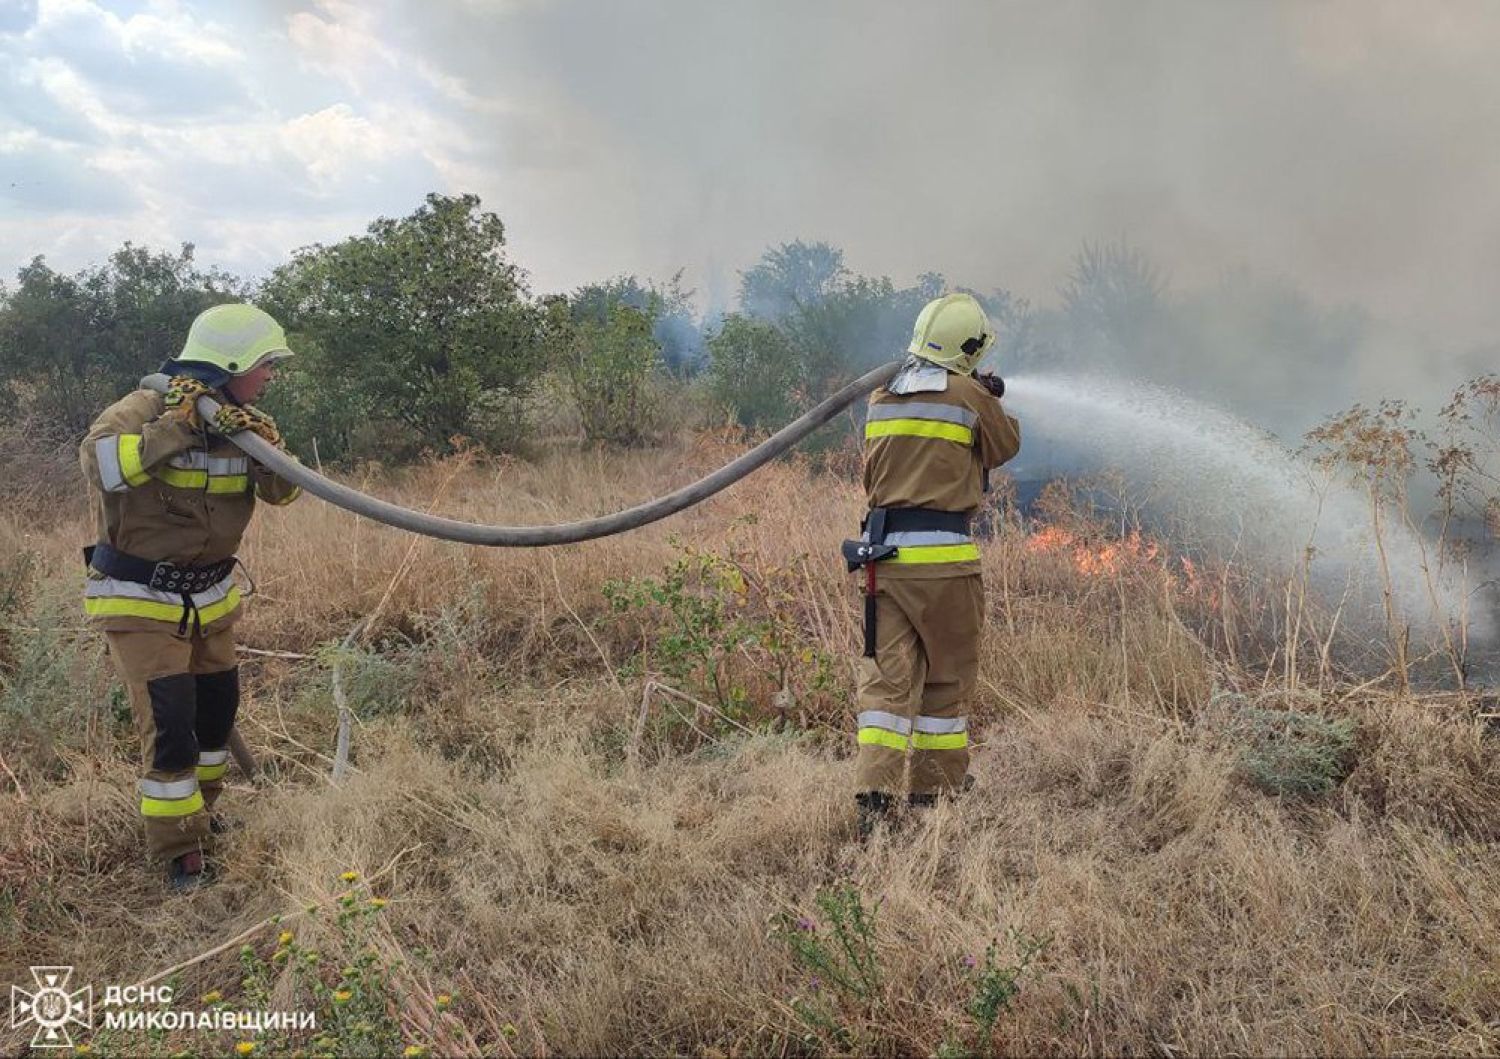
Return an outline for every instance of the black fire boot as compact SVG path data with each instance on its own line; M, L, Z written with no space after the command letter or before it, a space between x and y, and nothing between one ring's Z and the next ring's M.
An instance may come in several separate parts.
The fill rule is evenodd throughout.
M167 876L168 885L174 892L187 893L196 890L209 880L203 855L200 851L194 850L174 858L168 865Z
M882 791L868 791L855 794L858 809L858 836L861 841L867 840L874 832L877 827L889 820L893 802L891 795Z

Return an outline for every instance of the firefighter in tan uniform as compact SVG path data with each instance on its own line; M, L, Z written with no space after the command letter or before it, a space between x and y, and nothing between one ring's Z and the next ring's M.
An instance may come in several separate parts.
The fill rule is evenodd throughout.
M294 500L299 490L252 461L226 437L247 429L280 446L281 438L272 419L252 406L272 376L275 361L290 355L282 328L266 313L248 304L211 307L193 321L183 352L162 369L173 378L168 394L139 389L107 408L94 423L80 448L81 465L92 492L97 541L89 550L84 604L90 623L104 631L109 652L127 689L143 752L143 777L138 784L149 852L167 862L169 883L177 890L194 889L204 878L204 847L221 826L209 812L221 791L239 696L233 627L240 610L240 593L234 582L235 553L258 499L281 506ZM194 408L203 393L224 402L219 416L205 424Z
M865 653L858 676L857 793L863 835L890 812L909 781L909 805L922 806L964 785L969 757L966 706L977 680L979 643L985 612L979 553L969 526L983 499L989 471L1015 456L1020 446L1019 425L1001 409L1002 382L993 375L974 375L974 368L994 339L981 305L969 294L952 294L930 302L918 316L907 360L892 381L871 395L865 432L864 481L869 509L860 540L845 542L844 557L863 577L865 592Z

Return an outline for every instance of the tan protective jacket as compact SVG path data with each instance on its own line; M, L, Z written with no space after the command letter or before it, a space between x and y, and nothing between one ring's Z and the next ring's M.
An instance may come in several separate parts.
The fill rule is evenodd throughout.
M1020 449L1019 422L1004 412L1000 401L971 376L948 373L946 389L898 395L880 387L870 397L864 447L864 482L869 507L914 507L975 514L983 501L986 472L1010 460ZM941 534L922 544L890 540L898 546L897 558L880 563L880 577L923 578L950 577L979 572L978 550L971 539Z
M181 566L205 566L234 556L258 498L279 506L292 502L301 490L257 464L226 439L202 429L195 430L176 417L166 417L163 395L143 388L121 399L98 416L80 448L80 463L91 490L98 540L134 557ZM93 625L115 631L160 629L162 622L180 623L185 605L180 594L154 590L143 584L105 577L91 570L85 590L85 609ZM201 626L226 626L237 618L241 596L230 575L208 590L191 596Z

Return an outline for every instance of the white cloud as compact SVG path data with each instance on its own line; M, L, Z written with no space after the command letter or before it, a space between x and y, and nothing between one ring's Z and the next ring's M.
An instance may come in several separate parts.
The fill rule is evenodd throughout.
M251 18L232 25L212 21L231 8L157 0L130 14L117 14L90 0L42 0L35 21L18 34L0 38L0 59L10 70L0 85L0 153L19 178L0 186L0 245L9 251L0 264L7 271L41 251L66 269L102 259L124 239L168 245L190 240L231 270L260 272L311 238L355 233L377 215L409 212L427 191L447 189L447 152L462 153L463 128L439 111L458 109L463 87L404 60L375 36L376 23L357 6L332 0L284 19ZM250 53L279 56L275 63L250 62ZM7 94L23 105L3 106Z
M36 23L25 34L30 39L61 39L80 33L102 32L115 42L123 53L129 57L186 61L215 66L231 65L243 61L244 55L227 29L216 22L201 20L174 0L152 0L146 11L122 18L91 0L39 0Z
M34 85L65 111L80 116L101 133L111 136L119 136L133 131L136 125L114 113L104 102L99 92L65 61L56 57L49 56L27 61L21 68L20 75L22 82Z
M280 141L305 167L312 180L323 189L345 178L353 168L368 166L384 161L406 148L381 127L356 114L348 104L340 103L314 113L298 116L280 127Z
M376 35L374 13L346 0L317 0L318 13L303 10L287 17L287 36L304 65L335 77L355 92L361 92L377 72L397 65L399 54Z

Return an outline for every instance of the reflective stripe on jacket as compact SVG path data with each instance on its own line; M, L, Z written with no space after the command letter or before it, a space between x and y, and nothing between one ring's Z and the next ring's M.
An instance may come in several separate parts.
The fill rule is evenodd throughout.
M161 394L143 389L126 396L99 415L80 447L80 463L91 490L97 539L135 557L185 566L206 565L230 558L237 550L258 498L279 505L293 501L300 490L255 463L227 439L190 427L176 417L164 417L165 405ZM115 630L159 627L158 622L179 623L185 610L182 596L91 573L85 589L85 610L93 623ZM192 596L200 625L234 620L241 596L229 577L212 588Z
M1019 426L992 394L970 376L948 373L946 390L896 395L881 387L870 398L864 445L864 483L869 507L912 508L975 513L983 502L985 473L1011 459L1020 448ZM881 576L926 578L953 576L979 572L979 548L967 534L931 532L887 534L886 543L898 546L897 556L881 563Z

